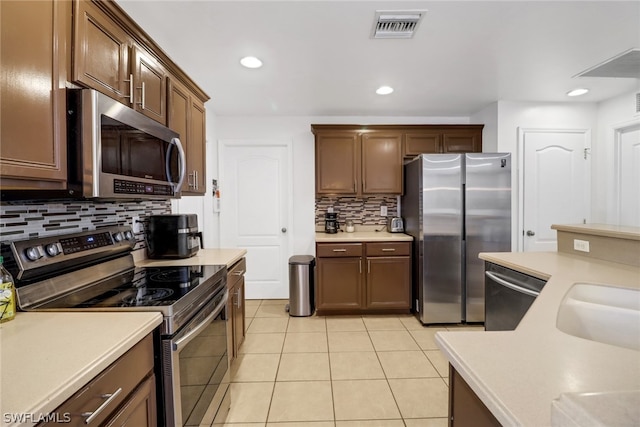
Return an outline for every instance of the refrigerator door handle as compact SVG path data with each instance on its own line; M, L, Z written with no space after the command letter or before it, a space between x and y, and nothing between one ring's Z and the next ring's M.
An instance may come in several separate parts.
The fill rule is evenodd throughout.
M539 292L524 288L520 286L507 281L499 277L495 274L489 271L485 271L485 275L490 279L501 285L513 290L536 298L539 294Z

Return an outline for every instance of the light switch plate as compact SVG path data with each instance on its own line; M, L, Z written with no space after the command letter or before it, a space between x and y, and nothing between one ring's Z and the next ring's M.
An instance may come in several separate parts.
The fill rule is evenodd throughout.
M380 208L380 215L386 217L388 212L387 210L387 206L385 205L381 205Z
M574 239L574 250L579 251L586 252L590 252L589 241L584 240Z

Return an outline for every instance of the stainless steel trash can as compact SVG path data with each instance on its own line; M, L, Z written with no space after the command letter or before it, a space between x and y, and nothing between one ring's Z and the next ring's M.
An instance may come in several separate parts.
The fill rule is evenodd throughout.
M311 316L314 311L314 277L315 257L307 255L299 255L290 257L289 262L289 316Z

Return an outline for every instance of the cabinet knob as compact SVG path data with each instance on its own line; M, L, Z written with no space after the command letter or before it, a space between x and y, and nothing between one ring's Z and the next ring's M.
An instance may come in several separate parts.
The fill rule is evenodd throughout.
M528 230L526 233L527 236L535 236L535 232L531 230Z
M288 228L284 227L281 229L282 233L286 233L287 231L287 229Z

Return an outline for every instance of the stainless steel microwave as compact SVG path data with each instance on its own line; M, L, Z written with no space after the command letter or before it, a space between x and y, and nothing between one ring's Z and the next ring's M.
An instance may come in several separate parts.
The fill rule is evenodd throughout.
M67 103L68 131L69 187L76 197L111 199L155 199L179 197L181 188L185 177L185 154L177 133L127 106L91 89L68 89Z

